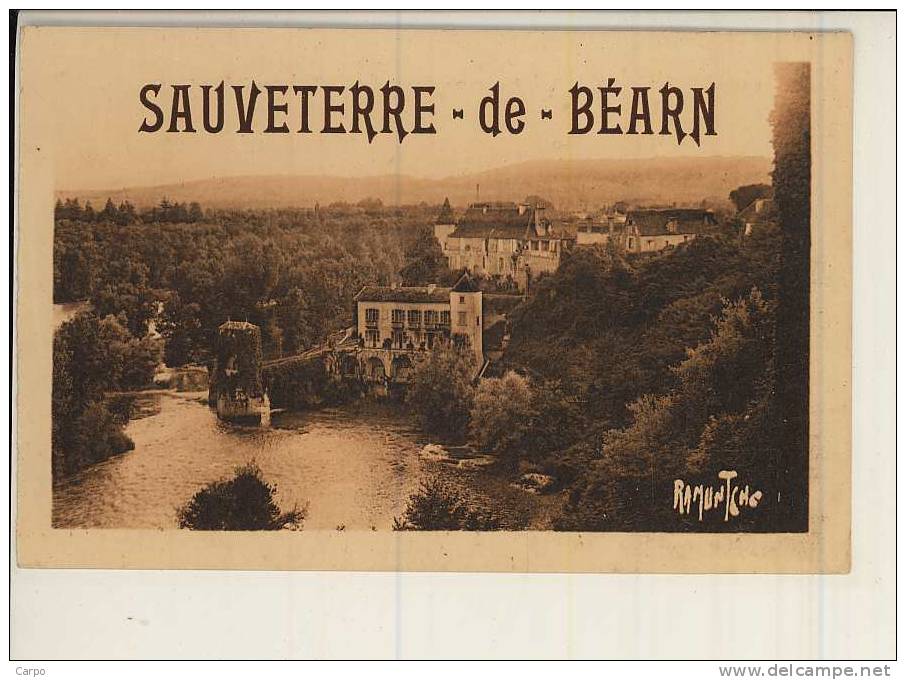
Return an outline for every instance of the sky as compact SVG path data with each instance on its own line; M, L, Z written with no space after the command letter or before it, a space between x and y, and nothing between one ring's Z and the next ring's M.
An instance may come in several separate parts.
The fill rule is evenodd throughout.
M772 64L785 47L784 37L772 34L699 34L623 32L610 33L268 29L83 29L31 28L22 37L24 86L41 88L30 104L47 108L36 118L21 110L23 125L31 119L47 128L57 190L114 189L228 176L285 174L359 176L401 173L418 177L441 178L531 160L740 155L771 156L769 116L773 100ZM407 105L412 106L412 85L433 86L435 135L408 135L401 144L395 135L377 135L370 145L364 134L298 134L299 104L290 97L288 134L265 134L267 103L264 91L257 101L254 134L236 134L237 116L231 85L244 85L246 93L253 79L263 91L265 85L352 85L355 81L378 88L388 80L407 89ZM657 133L661 123L659 89L667 82L682 89L687 99L683 122L691 121L691 88L715 85L715 136L701 138L700 148L688 137L679 146L672 135L570 135L570 89L575 82L589 86L597 95L591 107L599 126L601 101L597 91L611 76L623 90L614 103L622 104L621 125L627 127L632 87L648 87L653 125ZM142 87L149 83L162 85L158 99L169 121L173 85L192 84L189 96L196 133L138 132L143 119L151 116L138 97ZM521 97L526 109L522 134L483 134L478 123L478 104L495 82L499 82L503 109L511 96ZM210 135L202 130L200 84L215 84L227 83L225 132ZM312 130L318 130L323 120L323 95L319 90L311 105ZM351 97L343 94L349 127ZM551 120L540 119L541 108L553 110ZM463 108L463 119L453 120L452 108ZM411 127L413 114L409 108L402 118Z

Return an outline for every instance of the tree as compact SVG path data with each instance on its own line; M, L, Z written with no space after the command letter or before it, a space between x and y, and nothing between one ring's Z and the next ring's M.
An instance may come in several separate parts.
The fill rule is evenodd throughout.
M196 493L188 503L178 511L179 528L199 530L227 530L236 531L277 530L288 527L300 528L306 512L296 507L283 514L275 501L277 487L264 481L260 468L253 461L244 466L237 467L232 478L211 483Z
M448 345L434 347L425 359L417 362L412 371L407 391L407 401L417 416L424 430L434 434L454 437L461 436L467 427L472 401L473 390L471 382L475 370L472 353L468 351L460 351Z
M133 224L139 221L134 205L126 199L118 207L115 221L119 225L126 225Z
M123 422L113 414L107 402L106 391L142 387L149 384L160 358L160 350L149 339L139 340L133 337L116 318L109 316L102 320L92 313L81 313L62 325L55 334L53 346L52 427L53 474L67 473L132 448L132 443L122 432Z
M394 519L393 527L394 531L411 530L433 531L442 530L461 530L482 531L497 530L502 528L500 519L486 507L471 507L452 487L435 477L423 483L418 491L410 496L403 516Z
M283 343L285 351L290 354L301 352L313 345L318 339L313 329L314 321L311 317L308 300L302 291L298 286L292 286L281 301L276 311L279 325L283 331Z
M531 427L534 416L534 394L529 380L513 371L507 371L502 378L490 378L481 380L475 392L470 417L470 433L475 442L481 449L512 460L525 453L525 449L530 445Z
M415 239L404 255L405 263L400 272L404 286L423 285L440 281L448 271L447 262L439 243L428 227L423 227L418 230Z
M164 359L167 366L176 367L199 362L206 356L203 351L204 343L204 336L201 319L201 311L199 303L183 303L179 293L174 291L170 295L164 305L158 329L164 339Z
M357 202L356 206L364 209L368 211L379 211L383 206L382 201L378 198L370 197L366 197Z
M188 222L199 222L203 220L204 216L201 206L198 202L190 202L188 210Z
M148 324L157 315L157 303L151 291L143 284L125 281L106 285L92 296L92 306L99 317L116 316L123 319L124 324L135 337L144 337L148 332Z
M720 469L733 470L765 489L773 482L771 468L773 455L768 438L769 425L764 421L765 406L772 399L774 370L772 357L774 316L772 305L765 301L756 289L745 298L725 305L709 340L689 351L686 359L674 368L679 384L665 395L645 394L630 405L632 420L628 427L605 432L601 441L601 455L566 512L583 515L582 505L597 509L586 516L598 516L597 508L607 515L609 529L674 529L678 526L669 504L657 503L657 499L670 498L673 479L714 478Z
M773 193L773 189L771 185L761 183L741 186L731 191L729 197L735 207L737 212L741 211L747 207L755 200L761 198L767 198L771 197Z
M117 211L113 203L112 199L108 197L104 207L100 214L101 221L115 222L117 214Z
M779 63L775 68L775 108L771 115L773 133L774 161L773 180L778 221L782 234L782 245L778 291L776 363L777 384L776 405L776 432L778 439L777 482L789 529L804 530L808 528L809 456L809 364L811 181L810 108L810 63Z

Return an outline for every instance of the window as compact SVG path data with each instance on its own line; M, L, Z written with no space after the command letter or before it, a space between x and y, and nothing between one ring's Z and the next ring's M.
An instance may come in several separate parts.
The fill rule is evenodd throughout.
M424 313L424 321L426 326L431 326L437 323L437 312L433 310L426 310Z
M407 315L407 322L410 327L416 327L420 326L421 322L421 310L408 310Z
M466 321L466 312L458 312L458 325L463 326L465 326L467 322Z
M399 309L392 309L392 324L400 324L404 323L405 317L405 310Z
M451 322L451 315L450 311L440 311L440 324L445 326L449 326Z
M375 308L367 308L365 311L365 320L367 324L377 324L379 319L379 309Z
M376 330L370 330L366 330L366 335L365 337L366 343L369 347L376 348L379 346L379 332Z
M459 302L460 304L464 304L465 302L465 297L462 295L460 295L459 298Z

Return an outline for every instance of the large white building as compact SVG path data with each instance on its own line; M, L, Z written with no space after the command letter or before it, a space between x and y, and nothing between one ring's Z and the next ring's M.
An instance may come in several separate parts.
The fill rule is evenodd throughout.
M356 296L356 329L362 348L398 352L409 352L431 349L439 342L467 343L474 355L478 366L483 363L482 329L482 293L468 275L464 275L452 288L434 286L365 286Z

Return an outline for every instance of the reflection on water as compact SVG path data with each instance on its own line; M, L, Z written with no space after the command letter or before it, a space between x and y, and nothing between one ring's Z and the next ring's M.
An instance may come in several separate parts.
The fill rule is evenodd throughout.
M334 529L342 524L348 529L390 529L394 517L401 515L411 494L428 472L418 453L422 444L417 431L402 417L387 411L362 413L350 408L275 415L271 429L232 426L221 422L199 399L200 395L165 393L142 398L159 399L160 412L130 422L125 431L135 443L135 450L93 466L54 486L53 522L55 527L176 528L176 512L196 491L211 481L230 476L234 468L255 459L268 483L277 485L277 500L282 509L309 504L304 529Z

